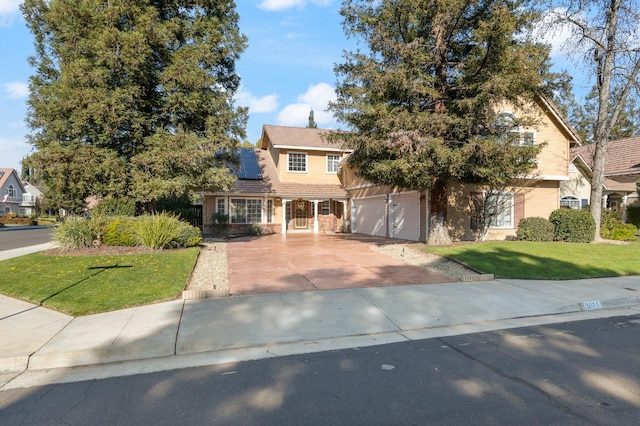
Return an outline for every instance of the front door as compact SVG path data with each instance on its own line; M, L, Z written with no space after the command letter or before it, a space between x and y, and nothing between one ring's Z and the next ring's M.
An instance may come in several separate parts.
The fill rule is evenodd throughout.
M294 213L294 229L304 229L308 228L308 203L303 200L298 200L293 203Z

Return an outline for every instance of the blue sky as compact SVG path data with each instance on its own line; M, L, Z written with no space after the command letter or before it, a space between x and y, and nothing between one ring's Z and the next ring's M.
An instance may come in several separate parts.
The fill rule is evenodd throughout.
M236 0L237 10L240 15L240 29L248 38L248 46L237 65L237 71L242 80L242 86L236 97L238 105L249 106L250 116L247 129L247 139L252 142L258 141L263 124L307 126L310 109L314 110L315 120L321 128L339 128L331 115L325 112L328 102L335 98L334 89L336 78L333 71L334 64L342 62L342 51L355 49L355 42L346 38L341 25L340 0ZM21 159L32 151L26 140L29 130L24 123L28 90L28 78L33 73L26 60L33 52L32 38L18 9L21 0L0 0L0 55L2 65L0 69L0 166L19 169ZM556 43L563 38L556 34L552 39Z

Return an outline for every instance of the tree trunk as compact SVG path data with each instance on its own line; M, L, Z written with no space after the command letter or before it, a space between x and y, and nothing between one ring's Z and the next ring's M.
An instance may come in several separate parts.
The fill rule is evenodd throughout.
M430 192L429 207L429 232L427 244L434 246L451 245L452 243L446 227L446 216L448 204L448 187L446 181L437 178Z

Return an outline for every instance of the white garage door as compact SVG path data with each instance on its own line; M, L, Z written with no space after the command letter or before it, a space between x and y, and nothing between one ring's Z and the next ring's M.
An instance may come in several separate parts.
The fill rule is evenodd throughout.
M390 206L390 237L400 239L415 241L419 241L420 237L420 202L418 193L410 193L406 194L394 194L392 197L392 202Z
M380 197L353 199L354 210L353 213L353 232L362 234L379 236L384 237L386 234L386 216L385 197Z

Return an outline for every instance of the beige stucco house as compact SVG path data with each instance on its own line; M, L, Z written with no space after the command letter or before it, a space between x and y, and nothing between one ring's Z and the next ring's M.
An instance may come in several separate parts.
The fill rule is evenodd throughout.
M266 231L279 233L300 232L340 232L345 226L345 214L348 208L349 195L338 178L339 164L349 151L327 142L325 138L328 130L264 125L260 148L243 148L240 153L242 166L237 170L238 179L230 192L205 192L203 204L204 232L214 232L214 213L227 216L226 232L245 232L250 224L259 225Z

